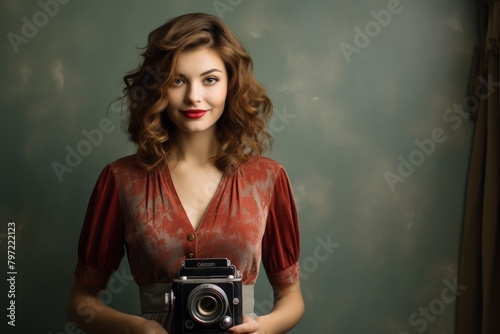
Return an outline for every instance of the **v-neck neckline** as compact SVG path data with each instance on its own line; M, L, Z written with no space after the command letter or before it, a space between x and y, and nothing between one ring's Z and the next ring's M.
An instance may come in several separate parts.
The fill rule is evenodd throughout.
M205 211L203 214L201 219L197 227L195 228L190 220L185 208L181 200L174 183L172 177L171 173L169 168L167 166L166 171L168 178L169 184L173 192L175 198L176 204L182 211L182 215L184 216L184 220L191 228L194 233L198 232L202 227L204 222L207 215L211 210L216 198L220 197L220 193L224 187L227 180L227 174L223 173L221 178L217 186L217 188L209 202Z

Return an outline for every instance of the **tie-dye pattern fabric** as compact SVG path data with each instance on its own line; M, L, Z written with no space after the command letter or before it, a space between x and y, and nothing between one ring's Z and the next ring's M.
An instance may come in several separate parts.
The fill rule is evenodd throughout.
M244 284L255 284L262 260L271 284L276 287L288 285L300 279L298 265L300 240L298 216L289 179L283 167L275 161L263 157L251 159L232 175L224 175L197 230L193 229L178 197L168 170L155 173L148 173L139 167L134 156L128 156L106 166L100 176L91 196L80 237L77 266L75 271L76 277L89 286L101 289L105 288L110 276L118 267L126 250L132 274L138 285L173 281L183 260L188 257L210 258L215 257L227 257L242 272Z

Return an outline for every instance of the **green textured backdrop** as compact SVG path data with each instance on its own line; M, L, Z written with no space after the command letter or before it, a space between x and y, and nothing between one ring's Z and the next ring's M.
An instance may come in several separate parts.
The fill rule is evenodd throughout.
M7 222L16 222L16 327L7 326L8 286L2 278L2 327L9 333L77 333L66 322L65 307L76 261L76 247L86 205L98 175L106 163L132 152L116 108L105 109L121 93L123 75L137 64L139 52L136 47L145 45L147 33L168 19L187 12L208 12L222 17L238 35L253 58L258 79L266 86L276 108L276 117L270 125L276 143L270 155L287 167L296 196L302 226L302 284L306 307L305 317L293 333L395 333L453 333L455 317L455 294L469 292L455 286L469 153L473 126L459 107L467 96L467 83L476 33L476 9L471 0L257 1L242 0L172 1L77 1L59 0L25 1L2 0L0 4L1 50L1 140L2 146L0 223L1 267L7 277ZM114 291L102 296L118 309L138 313L137 287L127 276L130 272L124 260ZM266 312L270 305L270 289L263 273L258 283L257 312ZM103 139L86 146L86 131L102 130ZM70 150L83 151L86 156L65 161Z

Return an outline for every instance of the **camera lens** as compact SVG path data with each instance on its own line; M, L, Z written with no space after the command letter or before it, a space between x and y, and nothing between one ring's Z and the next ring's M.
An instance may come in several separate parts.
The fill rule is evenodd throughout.
M217 302L214 297L210 296L205 296L207 297L200 298L197 305L197 311L202 315L208 317L213 315L217 310Z
M196 287L189 295L187 302L187 309L192 318L196 321L203 324L211 324L220 320L226 313L229 305L227 296L223 290L219 286L212 284L203 284Z

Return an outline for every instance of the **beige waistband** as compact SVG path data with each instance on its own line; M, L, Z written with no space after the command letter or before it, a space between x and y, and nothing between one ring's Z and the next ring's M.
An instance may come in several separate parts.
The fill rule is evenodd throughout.
M155 283L151 284L143 285L139 287L141 307L142 313L170 312L167 304L167 297L170 293L172 288L172 283ZM243 309L243 314L253 314L254 310L254 285L243 285L242 289Z

